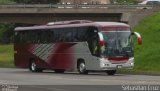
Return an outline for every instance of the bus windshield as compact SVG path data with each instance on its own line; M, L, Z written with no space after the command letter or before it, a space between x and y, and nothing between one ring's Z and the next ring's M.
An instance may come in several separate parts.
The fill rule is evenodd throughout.
M102 32L104 38L105 44L105 50L103 54L105 56L113 58L122 57L128 58L133 56L133 39L131 35L131 32L129 31L110 31L108 32Z

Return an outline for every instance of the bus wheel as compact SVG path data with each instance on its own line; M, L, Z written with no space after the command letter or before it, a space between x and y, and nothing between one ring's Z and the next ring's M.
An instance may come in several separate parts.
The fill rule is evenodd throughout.
M77 69L78 67L78 72L81 74L88 74L88 72L85 67L85 63L84 62L80 62L79 61L78 65Z
M105 72L109 75L114 75L116 72L116 70L108 70Z
M55 69L55 71L54 69L55 73L64 73L65 70L63 69Z
M29 71L30 70L32 72L42 72L42 69L38 68L37 67L37 66L34 60L33 59L30 63Z

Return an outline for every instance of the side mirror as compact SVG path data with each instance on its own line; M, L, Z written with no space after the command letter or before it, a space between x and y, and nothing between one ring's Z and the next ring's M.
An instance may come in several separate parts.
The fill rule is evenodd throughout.
M103 34L99 32L98 34L99 38L99 44L100 46L104 46L104 43Z
M134 32L134 34L137 38L138 44L141 45L142 43L142 39L141 35L137 32Z

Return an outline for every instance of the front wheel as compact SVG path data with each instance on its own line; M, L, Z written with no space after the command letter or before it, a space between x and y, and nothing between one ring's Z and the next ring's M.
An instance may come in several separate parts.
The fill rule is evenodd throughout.
M43 70L37 67L37 66L34 60L33 59L30 63L29 71L30 70L32 72L42 72Z
M108 70L105 72L109 75L114 75L116 72L116 70Z
M78 72L81 74L88 74L88 71L86 70L85 63L84 62L80 62L79 61L78 65L77 69L78 67Z

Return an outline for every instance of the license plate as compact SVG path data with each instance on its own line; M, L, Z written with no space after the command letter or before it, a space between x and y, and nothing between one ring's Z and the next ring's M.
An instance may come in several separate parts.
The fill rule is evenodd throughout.
M120 65L118 65L117 68L119 68L119 69L123 67Z

